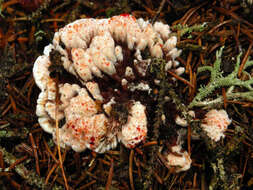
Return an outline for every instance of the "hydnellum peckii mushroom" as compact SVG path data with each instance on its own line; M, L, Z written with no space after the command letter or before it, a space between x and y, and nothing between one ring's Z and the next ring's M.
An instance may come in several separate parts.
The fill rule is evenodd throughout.
M41 90L37 103L37 108L36 112L40 124L42 128L56 139L55 124L57 118L63 124L59 129L59 142L62 147L68 146L77 151L82 151L87 148L97 152L102 153L116 146L119 141L123 143L127 148L132 148L145 139L147 134L148 116L146 104L149 101L142 97L144 93L147 98L152 90L147 75L147 71L152 58L161 58L167 61L166 69L169 69L179 75L184 72L184 67L178 67L179 63L174 59L179 56L181 51L176 48L177 37L171 36L169 26L160 22L156 22L152 24L142 19L137 19L130 15L125 14L107 19L81 19L69 24L55 33L53 43L45 47L43 55L37 58L33 70L35 81L38 86ZM56 64L54 55L58 55L61 64L68 73L57 82L51 76L51 67ZM56 99L57 94L59 98L57 117L56 119ZM74 74L74 78L69 76Z

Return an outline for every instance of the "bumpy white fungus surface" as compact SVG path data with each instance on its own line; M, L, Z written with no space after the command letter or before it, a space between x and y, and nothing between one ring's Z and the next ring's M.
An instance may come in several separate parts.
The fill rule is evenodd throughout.
M212 109L214 110L211 110L206 114L204 119L202 122L201 126L203 129L211 139L217 142L218 141L223 137L225 137L224 133L229 125L230 125L231 121L228 116L227 112L224 110L218 110Z
M88 148L94 151L102 153L116 146L119 140L127 147L132 148L145 139L147 132L147 117L145 112L146 108L138 99L131 99L127 100L134 103L129 108L127 122L119 126L110 121L110 113L113 105L119 104L114 96L109 96L108 93L120 93L121 89L118 89L126 86L131 83L127 81L135 80L139 77L145 77L146 72L151 59L145 59L143 55L143 51L148 51L150 56L154 57L167 59L171 64L168 69L173 69L178 74L182 74L183 70L178 68L175 59L182 52L176 48L176 44L177 40L175 36L170 36L170 29L168 25L158 22L152 24L142 19L137 19L129 14L126 14L106 19L81 19L67 25L54 34L53 43L45 47L44 51L44 55L38 57L34 64L33 73L35 81L41 92L37 101L37 108L36 112L41 127L47 132L52 134L55 140L55 120L65 120L65 124L59 128L60 145L63 147L67 146L71 147L76 151L82 151ZM79 81L78 84L68 83L57 83L50 76L49 67L53 64L50 59L52 52L59 52L64 69L74 76ZM147 90L150 91L150 87L141 81L134 81L133 86L125 89ZM114 89L109 92L105 92L104 89L110 89L111 84L115 86L116 81L120 81L121 86ZM57 89L58 87L60 101L58 106L57 119L56 116L56 101ZM130 53L133 57L130 62L124 57ZM118 75L118 67L123 67L122 75ZM105 85L100 84L101 80L105 84L104 78L111 82ZM114 129L115 125L119 128Z
M190 168L192 161L190 157L190 156L187 151L182 151L182 149L181 145L176 145L171 148L171 151L173 151L166 156L168 166L175 167L176 167L176 172L179 172L188 170Z
M126 124L122 126L122 130L118 135L119 140L127 147L130 148L136 147L134 146L143 140L144 140L147 134L147 120L145 112L145 106L144 106L139 102L135 102L131 108L128 118L128 120Z

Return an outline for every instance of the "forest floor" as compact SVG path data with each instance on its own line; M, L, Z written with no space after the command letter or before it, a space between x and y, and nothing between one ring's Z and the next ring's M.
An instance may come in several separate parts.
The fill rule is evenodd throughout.
M34 0L12 0L6 1L0 0L0 190L15 189L104 189L108 190L143 189L155 190L160 189L183 190L232 189L253 189L253 92L252 87L253 68L250 59L253 53L253 5L251 0L226 0L222 1L194 0L165 0L161 1L143 0L112 0L102 1L88 0L84 1ZM175 131L179 131L181 127L172 120L166 126L160 122L153 122L155 126L149 126L149 131L146 140L133 149L128 149L119 144L116 149L100 154L88 150L78 153L68 149L62 149L60 158L51 135L45 132L40 128L36 114L37 97L40 91L33 78L32 68L37 57L42 54L45 46L51 43L55 32L67 24L81 18L106 18L126 13L145 20L160 21L169 25L173 34L177 37L177 48L182 50L182 54L177 60L185 69L185 73L181 77L172 75L177 78L177 85L167 92L173 101L161 107L167 117L171 117L191 109L195 111L196 117L185 129L186 135L183 149L188 151L192 160L191 169L177 174L174 167L168 167L163 159L163 154L170 145ZM212 142L199 127L199 121L209 109L225 109L232 122L225 134L225 138L217 142ZM223 81L232 73L236 73L228 83L220 83L212 89L211 85L218 81ZM195 132L200 134L201 138L192 138ZM213 78L208 71L214 72L218 75ZM249 85L236 85L245 83ZM172 115L170 111L176 110ZM222 54L219 50L223 47ZM199 95L202 90L203 94Z

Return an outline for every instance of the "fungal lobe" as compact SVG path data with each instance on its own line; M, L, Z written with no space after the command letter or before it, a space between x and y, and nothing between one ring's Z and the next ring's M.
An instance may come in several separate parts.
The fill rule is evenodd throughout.
M167 69L175 69L179 66L175 62L175 58L180 55L181 51L176 48L176 37L170 35L169 25L158 22L152 24L148 21L141 19L137 19L131 15L127 14L121 14L121 15L106 19L81 19L67 25L55 33L52 44L46 46L42 55L38 57L34 64L33 73L35 81L41 92L37 101L37 108L36 112L40 126L47 132L52 134L56 142L55 121L56 104L55 100L57 88L59 92L58 119L63 122L59 130L60 146L65 147L70 147L76 151L82 151L87 148L100 153L116 147L119 141L129 148L133 148L138 144L146 139L149 124L148 123L148 112L153 111L152 106L156 104L150 95L152 88L151 86L156 76L148 75L151 59L162 59L173 64ZM57 84L53 78L58 75L59 79Z

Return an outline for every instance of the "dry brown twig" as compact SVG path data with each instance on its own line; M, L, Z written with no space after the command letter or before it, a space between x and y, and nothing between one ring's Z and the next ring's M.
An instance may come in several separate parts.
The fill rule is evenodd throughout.
M59 99L59 95L58 80L58 76L56 79L56 87L57 85L56 92L55 100L56 104L55 111L56 124L55 122L56 132L56 138L58 154L59 158L59 162L63 177L65 185L65 188L68 190L69 190L68 182L64 171L62 158L60 146L59 133L59 126L58 113L57 115L58 111L58 106L60 101Z

